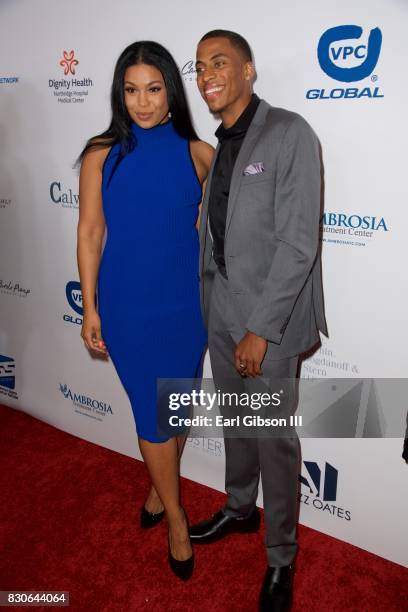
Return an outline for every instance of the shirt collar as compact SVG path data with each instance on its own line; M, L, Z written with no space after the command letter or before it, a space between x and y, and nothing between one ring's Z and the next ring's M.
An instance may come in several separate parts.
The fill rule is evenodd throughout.
M260 98L256 94L252 94L250 102L233 125L229 128L225 128L222 123L215 132L215 135L219 141L224 141L243 134L247 131L251 123L260 102Z

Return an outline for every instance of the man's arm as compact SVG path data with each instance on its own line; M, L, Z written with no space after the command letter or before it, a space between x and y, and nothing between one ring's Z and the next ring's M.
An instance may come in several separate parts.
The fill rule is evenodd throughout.
M275 197L275 229L278 245L261 295L247 322L246 327L249 331L279 345L280 343L297 299L307 279L317 254L318 246L321 182L321 169L318 140L311 128L301 117L297 116L288 127L282 143L278 161L277 179Z

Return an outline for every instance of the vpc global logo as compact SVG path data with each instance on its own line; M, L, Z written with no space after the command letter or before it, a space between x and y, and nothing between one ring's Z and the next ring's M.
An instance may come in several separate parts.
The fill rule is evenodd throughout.
M84 103L89 93L89 88L94 86L92 79L89 76L85 77L78 77L76 67L80 64L79 60L75 57L75 50L63 50L62 55L58 63L61 68L62 74L64 78L56 77L48 79L48 86L59 103L69 104L72 103Z
M78 325L82 325L83 321L82 317L83 315L82 296L80 284L78 281L69 281L66 286L66 295L67 301L72 310L75 314L63 314L63 320L70 323Z
M354 84L348 87L316 88L307 90L306 99L313 100L358 99L365 98L373 99L385 97L378 86L373 87L367 84L361 86L360 82L370 77L371 83L376 83L379 75L373 74L380 56L382 41L382 33L378 27L372 29L369 33L367 43L363 38L363 29L356 25L341 25L326 30L322 35L318 43L317 54L319 64L322 71L330 78L341 83Z
M111 405L103 401L71 390L67 384L63 384L59 383L59 389L64 398L71 401L72 404L76 413L92 418L101 422L108 414L113 415L113 413Z
M73 191L72 188L67 188L59 181L54 181L50 183L49 192L50 198L53 203L59 205L64 208L75 209L79 209L79 194Z
M303 467L306 472L299 475L299 479L301 487L300 497L300 501L304 506L308 506L312 509L329 514L336 518L351 521L351 511L340 507L337 503L337 494L339 471L329 463L325 462L323 471L317 462L303 461Z

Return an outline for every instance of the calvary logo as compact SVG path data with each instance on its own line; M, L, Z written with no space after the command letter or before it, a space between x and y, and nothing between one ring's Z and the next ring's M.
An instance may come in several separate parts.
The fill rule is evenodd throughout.
M183 66L181 70L181 74L185 82L186 81L195 81L196 79L196 73L195 64L194 60L188 60Z
M53 181L50 185L49 192L51 201L56 204L60 204L64 208L79 209L79 194L74 192L71 188L66 189L60 181Z

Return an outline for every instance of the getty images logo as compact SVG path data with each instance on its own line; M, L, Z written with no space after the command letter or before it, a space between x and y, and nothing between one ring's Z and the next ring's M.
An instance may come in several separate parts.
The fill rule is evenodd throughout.
M307 473L299 475L299 480L303 489L300 495L300 502L305 505L332 515L332 516L349 521L351 520L351 512L331 502L337 501L338 471L335 467L325 461L324 469L323 471L317 462L304 461L303 464ZM303 492L307 489L307 493Z
M362 40L363 29L356 25L342 25L325 30L318 43L317 54L320 67L330 78L343 83L356 83L363 80L371 75L371 81L375 83L379 77L372 74L377 64L380 55L382 43L382 33L378 27L371 29L366 45ZM360 88L356 86L353 87L337 87L330 90L322 89L309 89L306 93L306 98L312 100L347 99L362 98L384 98L379 87L372 88L368 86Z

